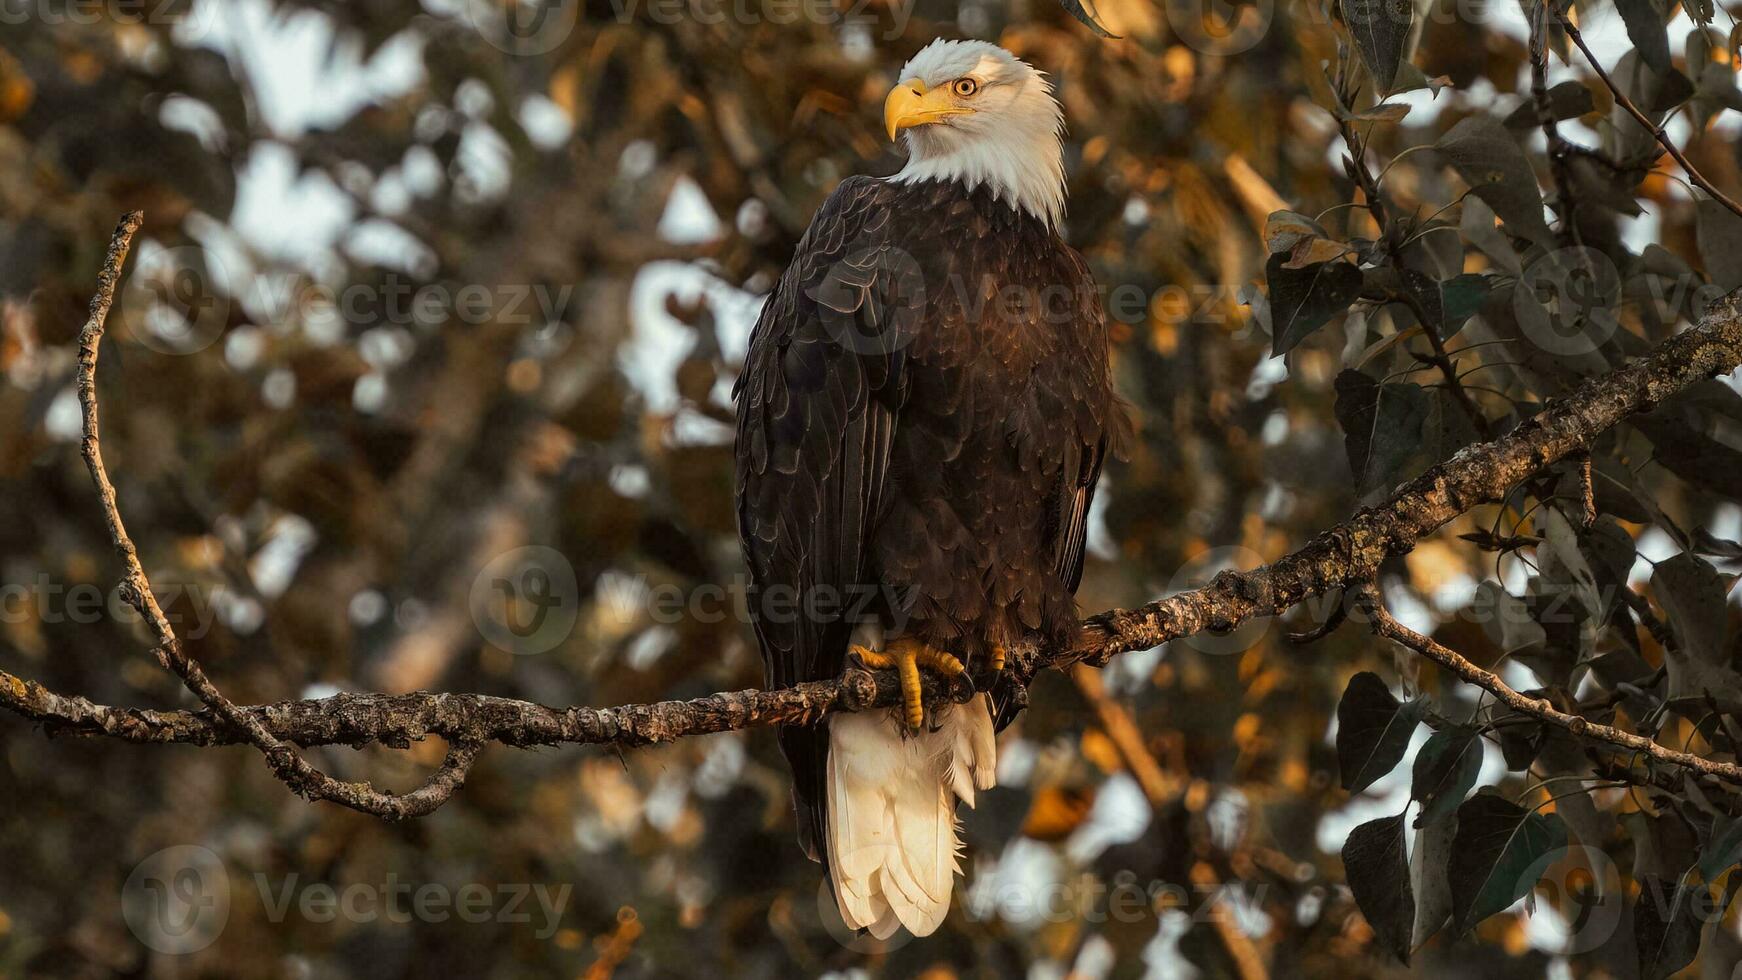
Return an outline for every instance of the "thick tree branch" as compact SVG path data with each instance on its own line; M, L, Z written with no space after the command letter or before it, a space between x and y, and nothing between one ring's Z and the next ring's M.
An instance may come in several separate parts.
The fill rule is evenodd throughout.
M1396 490L1386 502L1367 508L1273 564L1243 573L1224 572L1208 586L1128 610L1111 611L1088 619L1073 650L1039 659L1042 666L1057 666L1081 660L1102 665L1113 654L1149 647L1206 630L1229 631L1251 618L1280 614L1306 598L1371 581L1383 560L1409 552L1419 540L1475 506L1501 500L1512 488L1557 462L1588 450L1596 438L1634 413L1647 410L1692 383L1734 370L1742 360L1742 294L1732 294L1708 307L1699 326L1660 344L1648 358L1589 380L1496 440L1467 448Z
M723 692L695 699L603 708L579 707L557 708L519 700L474 694L416 693L399 695L346 693L318 699L281 702L239 709L277 738L303 746L382 744L398 748L434 735L450 741L494 741L517 748L572 743L644 745L686 737L789 722L809 723L832 711L851 711L900 703L898 683L892 670L873 674L854 667L838 680L805 683L788 689ZM50 735L105 736L138 743L237 744L249 741L246 735L225 724L214 711L167 711L114 707L54 693L39 684L0 672L0 704L42 725ZM942 698L928 677L928 701Z
M511 699L461 694L343 694L328 698L240 708L224 698L184 652L158 608L121 519L102 461L97 436L94 380L97 344L136 217L131 215L118 231L81 344L80 390L86 411L88 460L125 573L125 590L158 637L158 656L206 705L201 711L157 711L100 705L0 672L0 705L41 724L48 733L109 737L136 742L208 745L248 743L262 750L276 774L296 791L395 819L434 810L459 787L479 745L493 741L517 747L566 743L635 745L784 722L811 722L832 711L856 711L899 703L895 674L851 668L840 678L780 690L725 692L694 699L608 708L556 708ZM1742 360L1742 302L1732 295L1708 308L1699 326L1662 343L1648 358L1587 382L1496 440L1467 448L1275 563L1243 572L1224 572L1207 586L1126 610L1112 610L1089 618L1068 650L1014 650L1010 668L1025 688L1041 669L1104 664L1113 656L1207 631L1228 631L1253 618L1278 615L1308 598L1371 583L1380 565L1476 505L1501 500L1512 488L1559 461L1586 451L1601 433L1695 382L1734 369ZM363 783L342 783L307 765L289 745L405 745L434 735L452 744L448 759L421 789L404 796L385 795ZM927 678L927 699L963 696ZM1732 767L1700 760L1716 772Z
M1483 688L1501 702L1517 711L1563 728L1577 736L1605 742L1649 756L1658 760L1742 786L1742 766L1712 760L1663 746L1650 739L1558 710L1548 700L1527 697L1513 689L1495 674L1477 666L1454 651L1398 622L1384 607L1371 587L1363 587L1355 592L1357 604L1368 617L1375 634L1393 640L1450 671L1466 682Z

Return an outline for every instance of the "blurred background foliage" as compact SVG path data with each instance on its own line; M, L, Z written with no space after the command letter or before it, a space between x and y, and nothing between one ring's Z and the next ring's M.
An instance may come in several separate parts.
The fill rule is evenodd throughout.
M1341 369L1359 365L1380 381L1425 349L1396 304L1364 303L1276 357L1262 297L1268 215L1357 201L1325 66L1348 37L1317 4L1198 7L1182 0L1103 0L1098 10L1122 40L1101 40L1044 0L801 7L829 16L784 15L791 8L739 3L710 18L649 0L593 0L557 10L553 29L503 34L494 0L11 5L0 33L0 668L95 701L187 707L190 698L153 661L131 618L77 608L78 587L111 593L116 569L77 449L75 340L108 236L124 209L146 218L99 375L119 503L191 651L239 704L359 690L471 690L564 705L610 705L756 686L762 678L750 630L735 615L660 614L649 597L743 584L731 513L730 389L760 297L779 274L816 206L840 178L899 165L876 111L903 61L934 36L990 37L1053 75L1070 127L1068 238L1127 301L1114 337L1122 394L1137 404L1142 438L1128 463L1108 471L1081 602L1086 613L1206 581L1218 569L1276 559L1361 503L1335 410ZM1123 657L1101 674L1047 675L1003 741L1000 787L967 816L963 907L936 937L865 954L829 931L816 867L794 845L784 764L762 730L631 751L489 749L463 792L437 815L401 827L291 797L250 751L47 739L16 718L0 723L0 976L1536 976L1626 974L1633 956L1567 955L1549 900L1429 943L1410 968L1383 954L1345 886L1337 851L1358 822L1408 799L1408 766L1352 799L1338 786L1334 710L1350 676L1370 669L1475 709L1468 688L1442 687L1356 629L1290 645L1311 616ZM1530 94L1525 19L1511 0L1418 7L1418 67L1437 82L1398 99L1408 116L1364 119L1377 165L1475 115L1503 119ZM1738 275L1727 215L1711 216L1595 101L1561 124L1621 158L1647 161L1617 194L1644 214L1591 215L1584 237L1633 273L1651 245L1715 280ZM574 884L552 931L536 924L272 920L256 888L382 882ZM1440 637L1480 664L1513 650L1460 614L1486 578L1522 594L1536 573L1528 558L1456 536L1497 527L1529 534L1528 505L1480 509L1388 570L1387 592L1416 626L1441 620ZM133 867L151 852L198 843L224 860L235 896L224 933L208 949L180 958L153 953L124 924L118 894ZM471 612L474 583L519 547L556 548L576 573L575 626L553 650L518 656L488 642ZM1734 540L1742 522L1722 487L1731 474L1702 465L1642 466L1653 450L1634 433L1614 452L1632 497L1653 502L1620 525L1652 558L1679 550L1655 521ZM1493 365L1469 390L1495 427L1508 425L1594 367L1500 345L1461 363ZM1718 84L1671 130L1720 187L1739 187L1732 92ZM1399 213L1426 214L1459 199L1463 185L1442 158L1414 153L1385 174ZM440 748L314 750L313 761L342 776L409 788ZM1693 307L1629 293L1597 368L1666 335ZM1616 10L1578 12L1611 60L1631 46ZM1726 977L1742 946L1729 926L1708 937L1701 970ZM1372 242L1379 231L1348 206L1321 217L1331 238ZM1423 440L1372 488L1421 469L1459 436ZM1660 663L1656 642L1606 623L1603 640ZM1601 801L1644 822L1662 814L1634 793ZM1734 46L1724 37L1691 52L1732 73ZM1134 913L1108 914L1114 885L1143 891ZM1635 845L1612 825L1601 844L1626 862ZM1521 787L1494 749L1482 775ZM1546 183L1541 135L1518 130ZM1491 267L1474 247L1447 274ZM1589 79L1555 56L1552 79Z

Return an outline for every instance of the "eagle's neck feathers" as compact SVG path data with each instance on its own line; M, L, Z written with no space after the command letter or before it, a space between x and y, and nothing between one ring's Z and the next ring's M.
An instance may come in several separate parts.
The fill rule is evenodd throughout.
M917 183L930 180L956 181L969 190L984 186L998 199L1039 219L1050 228L1056 228L1066 206L1061 146L1056 135L1043 139L1036 139L1021 148L989 141L966 144L942 156L928 158L912 157L899 172L887 179L899 183Z
M931 84L942 84L967 71L992 82L981 92L981 111L906 130L903 134L909 157L907 164L888 180L899 183L917 183L930 180L956 181L969 191L984 186L995 198L1042 221L1048 228L1056 228L1065 210L1066 192L1062 148L1064 115L1045 75L997 48L980 42L951 42L930 47L904 69L903 78L919 77ZM928 53L940 49L941 55L928 58ZM958 64L941 61L947 55Z

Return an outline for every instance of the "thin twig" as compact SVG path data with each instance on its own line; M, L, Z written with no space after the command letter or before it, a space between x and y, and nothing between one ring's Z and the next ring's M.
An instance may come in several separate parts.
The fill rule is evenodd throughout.
M1540 127L1545 136L1556 193L1556 208L1560 221L1560 233L1563 244L1578 247L1582 243L1576 221L1576 199L1573 194L1570 164L1572 145L1560 132L1547 84L1547 18L1549 5L1558 0L1538 0L1534 8L1527 11L1530 32L1528 46L1531 69L1533 103ZM1581 253L1582 263L1587 258Z
M1688 159L1667 135L1663 127L1646 116L1631 99L1622 92L1585 42L1579 30L1567 17L1564 11L1557 9L1553 12L1568 36L1579 49L1598 77L1609 88L1616 103L1645 128L1678 164L1692 182L1738 216L1742 216L1742 207L1712 184Z
M1321 623L1304 631L1286 634L1290 643L1298 645L1308 645L1316 642L1335 632L1347 619L1347 603L1341 595L1338 600Z
M398 819L426 814L441 806L462 784L480 746L476 743L451 743L446 759L421 787L405 796L381 792L364 782L342 782L313 767L265 728L259 719L230 702L205 675L200 665L187 655L157 601L118 508L115 489L107 474L101 454L96 379L98 357L106 322L132 238L143 222L143 212L135 211L124 215L112 236L86 322L80 334L77 385L83 419L81 450L99 497L111 540L125 570L120 593L141 615L157 639L156 656L162 666L179 676L187 688L219 719L242 734L263 753L272 772L296 792L311 798L330 800L383 818Z
M1527 697L1508 686L1499 676L1475 665L1454 651L1398 622L1385 608L1373 589L1365 587L1354 592L1358 605L1369 618L1371 627L1376 634L1394 641L1449 670L1463 680L1483 689L1514 710L1565 729L1576 736L1602 741L1645 754L1655 759L1742 786L1742 767L1667 748L1649 739L1558 710L1548 700Z
M1574 456L1575 471L1577 475L1581 510L1581 524L1586 531L1594 527L1599 516L1595 499L1593 477L1593 460L1588 450Z
M99 451L94 377L102 326L137 217L129 215L117 232L80 346L80 396L86 412L87 456L117 551L127 567L127 593L158 637L158 655L207 706L202 712L162 712L100 705L0 672L0 705L59 733L117 738L136 742L255 745L292 789L394 819L432 811L457 790L478 747L489 740L519 746L571 743L641 744L770 724L814 722L828 712L866 710L898 703L900 686L892 671L870 673L855 667L838 678L780 690L727 692L690 700L605 708L552 708L523 701L461 694L350 695L241 708L224 698L184 652L157 605L123 524ZM1734 294L1710 305L1699 325L1660 344L1647 358L1588 381L1495 440L1465 449L1275 563L1243 572L1224 572L1208 585L1126 610L1111 610L1086 619L1068 649L1014 649L1008 669L1022 692L1040 670L1104 664L1113 656L1212 630L1225 632L1257 617L1277 616L1305 599L1370 583L1384 560L1406 554L1420 540L1476 506L1503 500L1514 487L1582 450L1617 423L1698 381L1732 370L1742 361L1742 301ZM453 744L449 758L423 789L399 798L380 793L365 784L341 783L311 768L286 744L404 745L433 735ZM961 696L927 676L927 697Z
M1455 363L1451 360L1439 331L1440 324L1433 322L1423 305L1408 284L1408 277L1415 273L1405 267L1400 244L1393 242L1387 253L1387 260L1396 270L1404 284L1397 297L1411 310L1430 346L1432 362L1443 374L1454 399L1484 439L1493 438L1494 431L1486 415L1460 383ZM1380 180L1368 169L1366 146L1351 121L1345 119L1339 122L1342 135L1349 149L1349 171L1361 189L1369 211L1383 237L1392 237Z
M1676 641L1672 630L1652 609L1649 600L1630 587L1620 589L1620 596L1633 612L1640 623L1664 651L1676 648Z
M1271 565L1219 576L1209 585L1127 610L1112 610L1087 618L1069 650L1014 651L1011 668L1025 685L1038 671L1082 662L1100 666L1119 653L1148 648L1207 630L1230 630L1251 619L1279 614L1308 598L1370 580L1384 560L1407 553L1419 540L1476 506L1504 499L1511 488L1584 447L1630 414L1692 383L1742 364L1742 308L1729 298L1713 304L1701 326L1664 342L1649 358L1587 382L1493 442L1471 447ZM431 735L523 746L569 743L641 744L775 723L812 721L828 713L888 706L897 703L899 687L891 672L870 673L854 668L840 678L781 690L728 692L698 699L608 708L552 708L523 701L462 694L349 694L242 709L278 738L299 744L405 744ZM232 744L247 739L212 712L161 712L97 705L0 673L0 704L58 733L122 738L130 741ZM1659 642L1669 633L1655 617L1634 608Z

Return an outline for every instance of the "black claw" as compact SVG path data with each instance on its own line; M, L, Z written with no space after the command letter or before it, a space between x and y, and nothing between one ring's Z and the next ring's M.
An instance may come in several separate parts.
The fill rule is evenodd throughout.
M972 698L977 692L977 687L969 674L965 672L948 678L948 693L951 699L957 703L964 703Z

